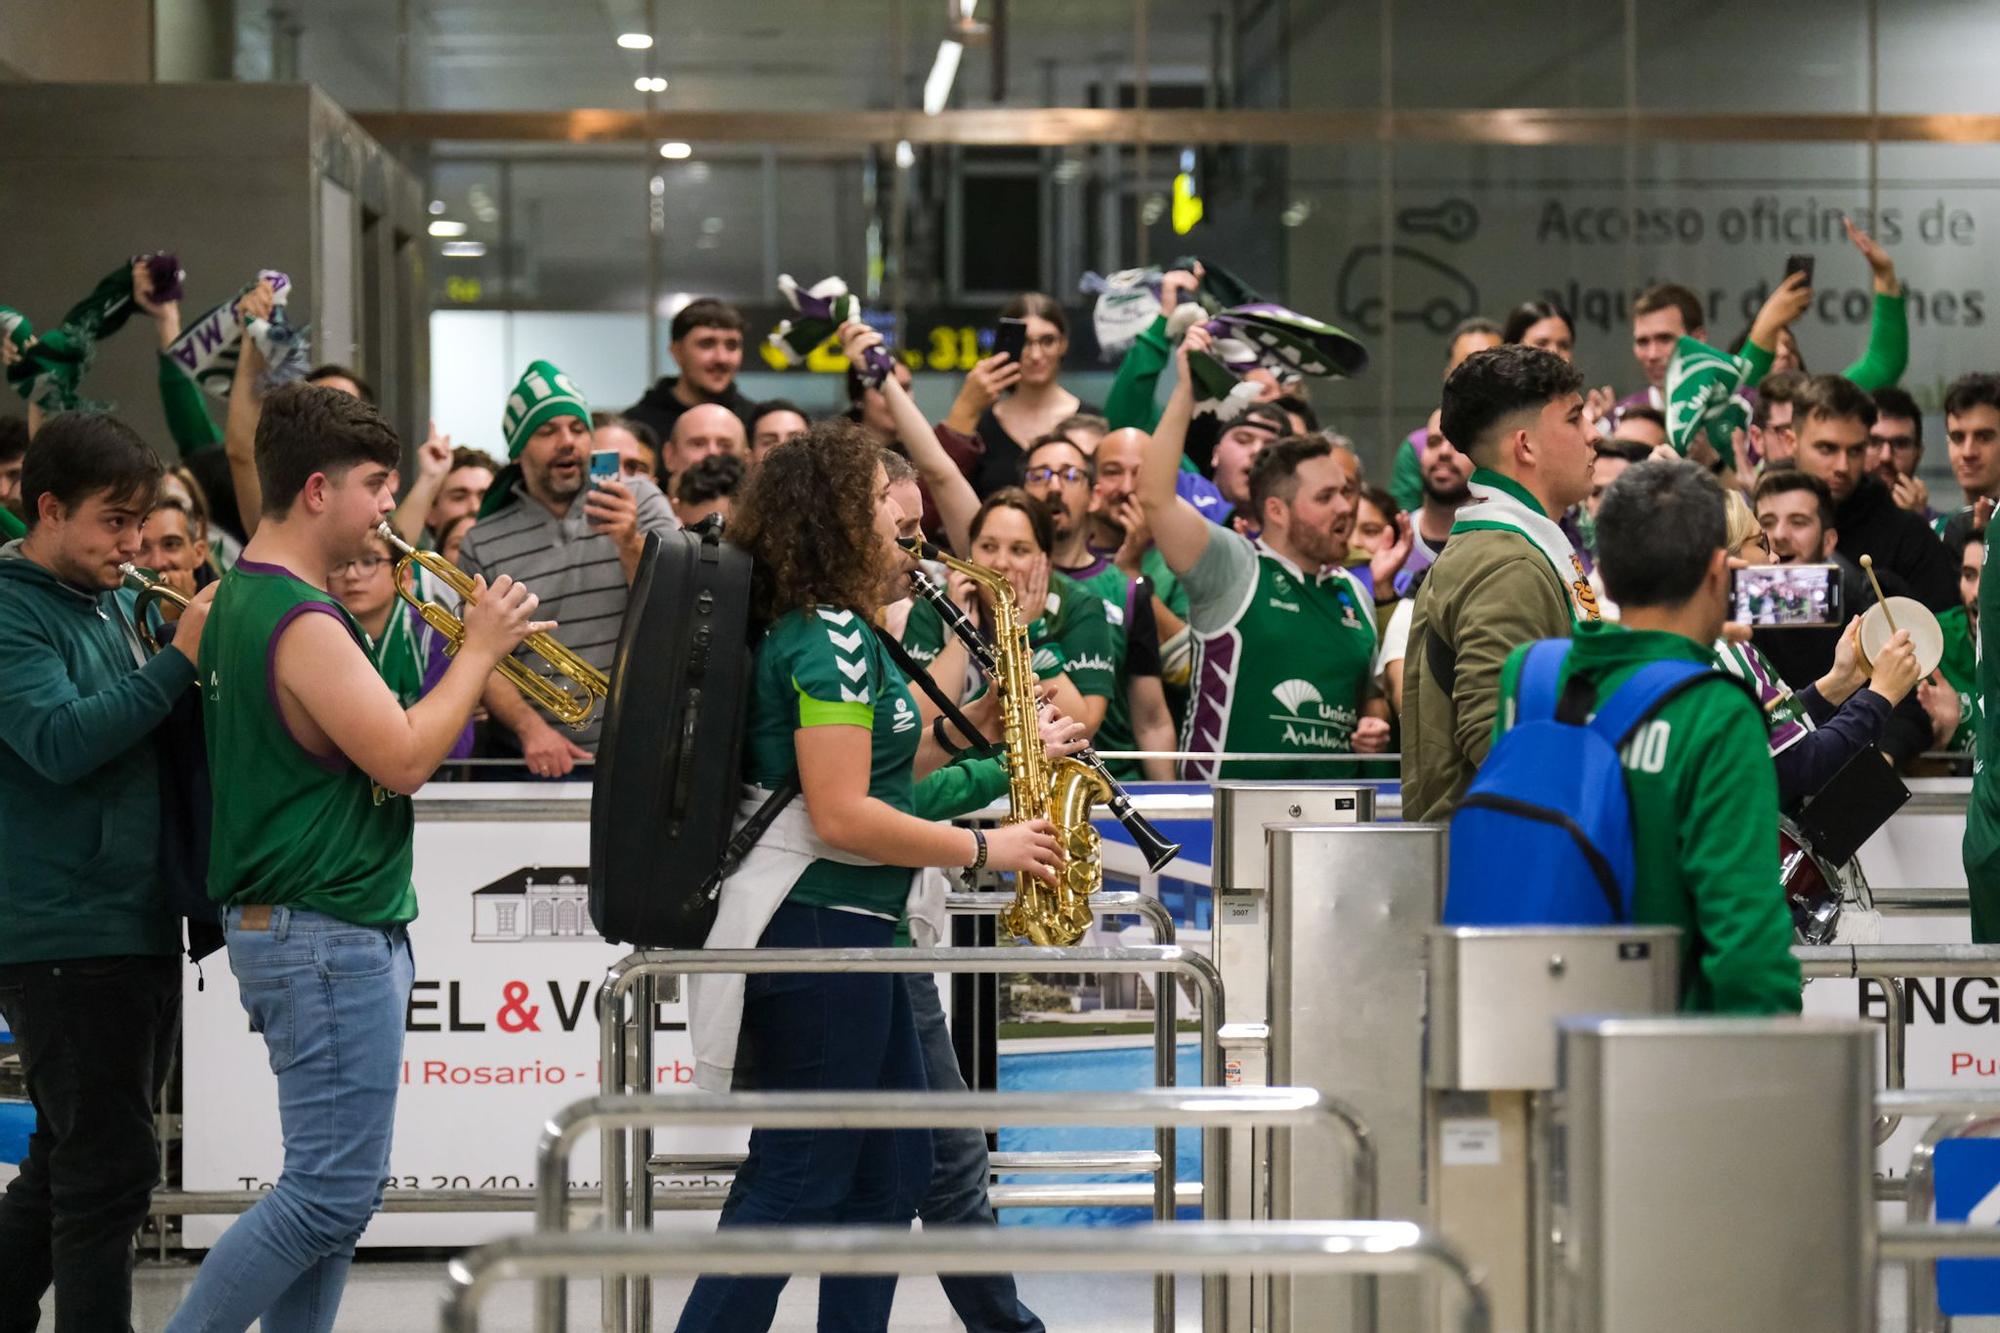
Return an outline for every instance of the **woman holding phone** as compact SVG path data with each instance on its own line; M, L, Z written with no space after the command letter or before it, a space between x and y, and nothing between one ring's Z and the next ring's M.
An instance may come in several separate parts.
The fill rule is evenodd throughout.
M1060 364L1068 349L1068 320L1060 305L1049 295L1029 291L1008 302L1000 312L995 352L973 367L942 426L956 435L974 437L984 454L967 475L981 498L1005 486L1018 485L1028 443L1054 431L1061 422L1080 413L1099 413L1099 408L1086 404L1059 383ZM1018 355L1001 348L1019 346Z

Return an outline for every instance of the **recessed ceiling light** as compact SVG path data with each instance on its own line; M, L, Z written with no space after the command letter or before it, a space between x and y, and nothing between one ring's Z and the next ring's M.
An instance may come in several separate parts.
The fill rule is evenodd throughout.
M641 76L634 79L634 89L641 92L664 92L668 86L668 81L664 77L654 76Z
M486 253L486 247L484 243L476 241L449 241L441 247L441 256L451 258L474 258L483 257Z
M428 205L428 212L433 216L442 215L446 210L447 204L442 200L432 200Z
M660 144L660 154L663 158L671 160L680 160L688 158L692 155L692 147L688 143L676 141L671 141Z
M654 39L650 34L639 32L626 32L619 35L616 43L622 48L630 50L643 50L650 49L654 44Z
M461 221L440 219L430 223L428 228L430 236L442 238L452 238L464 236L468 229L467 224Z

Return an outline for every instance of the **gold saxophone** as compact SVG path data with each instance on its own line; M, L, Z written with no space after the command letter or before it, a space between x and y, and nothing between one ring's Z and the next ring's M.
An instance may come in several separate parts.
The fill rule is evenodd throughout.
M1066 860L1054 885L1023 872L1015 876L1015 899L999 921L1014 936L1040 946L1068 946L1082 938L1094 917L1087 900L1102 887L1101 837L1091 823L1092 804L1111 800L1113 789L1097 769L1071 756L1051 763L1040 740L1038 679L1034 670L1028 628L1005 576L933 549L923 552L980 585L991 598L995 628L993 687L999 691L1009 774L1009 824L1045 817L1052 824Z

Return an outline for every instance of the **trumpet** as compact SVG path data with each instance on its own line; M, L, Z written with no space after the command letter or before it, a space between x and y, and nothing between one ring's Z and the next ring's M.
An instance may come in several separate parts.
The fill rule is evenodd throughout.
M609 690L608 677L546 632L537 632L524 639L521 645L548 663L556 675L552 678L535 671L524 659L511 655L501 659L496 670L533 703L576 730L587 725ZM405 542L385 519L375 531L397 556L392 578L398 595L445 639L447 656L455 654L464 642L465 629L462 618L435 601L417 599L405 584L410 566L420 566L458 594L465 606L474 604L473 579L436 552L420 551Z
M129 562L120 565L119 569L127 585L137 589L134 611L135 629L148 654L153 656L159 652L160 645L147 620L148 613L156 602L170 603L179 610L186 609L191 599L161 580L152 577Z

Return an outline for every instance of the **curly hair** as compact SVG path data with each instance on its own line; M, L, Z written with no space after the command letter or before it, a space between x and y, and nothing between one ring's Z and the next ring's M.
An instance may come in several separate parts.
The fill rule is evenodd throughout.
M842 417L816 423L805 432L773 448L751 475L735 504L729 539L754 557L753 595L758 616L767 621L821 604L873 614L887 570L874 524L881 452L858 424Z

